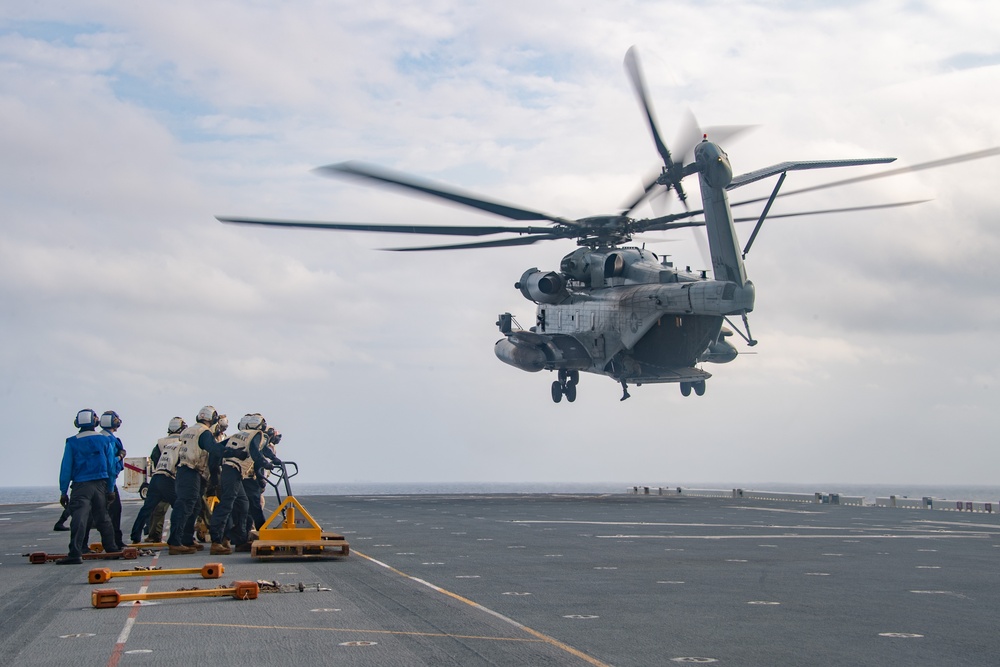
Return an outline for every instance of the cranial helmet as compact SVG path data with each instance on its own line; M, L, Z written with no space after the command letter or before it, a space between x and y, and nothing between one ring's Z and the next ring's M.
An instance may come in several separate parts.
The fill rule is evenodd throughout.
M122 423L120 416L114 411L109 410L103 413L100 418L100 426L105 429L111 430L119 428Z
M217 424L217 432L221 433L225 432L228 428L229 424L227 415L223 414L219 416Z
M214 424L218 421L219 417L218 413L214 407L210 405L206 405L197 413L196 421L207 424Z
M177 416L177 417L172 418L168 424L168 434L175 434L179 433L187 428L186 422L181 417Z
M100 419L95 411L91 409L83 409L78 412L74 420L74 426L78 428L95 428L100 423Z
M241 430L262 430L266 429L266 421L260 413L253 413L251 414L246 414L240 421L238 428Z

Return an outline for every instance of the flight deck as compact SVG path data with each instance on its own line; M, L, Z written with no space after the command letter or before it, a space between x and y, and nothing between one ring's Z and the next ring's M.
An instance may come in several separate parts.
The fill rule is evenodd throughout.
M996 514L682 496L513 494L509 495L314 496L302 498L313 518L351 541L350 556L317 561L254 561L249 554L169 556L163 549L133 559L80 565L30 564L23 553L65 551L69 533L52 533L59 505L0 505L1 663L23 665L334 664L341 665L639 665L687 663L730 665L991 665L1000 651L995 615L1000 601L1000 518ZM213 587L243 580L275 583L282 592L262 590L257 599L204 598L123 603L115 609L93 609L87 575L92 566L131 571L134 567L195 568L221 561L226 571L218 581L132 576L100 585L127 593ZM126 501L123 524L130 523L139 506Z

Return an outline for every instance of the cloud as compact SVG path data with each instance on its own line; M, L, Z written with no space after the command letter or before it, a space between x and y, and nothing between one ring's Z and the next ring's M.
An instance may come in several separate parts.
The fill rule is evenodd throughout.
M151 446L173 414L190 417L207 401L232 414L260 410L285 433L287 455L304 463L303 481L680 481L694 479L986 482L999 357L988 341L997 324L995 158L778 201L774 212L932 198L921 206L847 216L768 221L747 260L759 297L750 323L761 345L729 366L714 366L706 397L684 399L672 385L638 387L624 404L614 381L585 375L576 404L551 404L548 374L522 374L493 358L496 313L509 311L530 324L534 308L511 287L528 266L555 269L572 242L460 253L394 254L374 249L423 242L422 238L243 228L217 223L214 214L419 224L490 223L488 215L310 174L311 167L353 158L378 163L534 209L575 218L614 211L658 160L620 63L627 47L638 44L663 134L672 138L688 106L704 125L754 123L761 128L726 147L738 173L785 160L894 155L905 165L1000 144L995 28L998 10L965 1L940 6L905 3L660 3L585 7L565 2L497 5L440 1L415 3L180 3L127 7L100 1L0 9L0 142L0 291L5 451L30 450L16 484L49 483L56 474L51 463L79 407L114 408L126 419L121 435L137 452ZM681 266L703 262L687 232L680 242L657 248ZM942 461L938 450L959 433L969 462ZM819 182L832 174L790 174L786 189Z

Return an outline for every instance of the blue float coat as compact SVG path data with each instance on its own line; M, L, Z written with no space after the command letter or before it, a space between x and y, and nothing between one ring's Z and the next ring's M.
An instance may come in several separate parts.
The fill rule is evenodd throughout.
M124 469L124 459L118 456L119 452L125 451L121 439L117 437L114 433L105 429L102 429L101 433L109 437L113 441L115 448L115 463L114 474L116 481L117 478Z
M114 440L106 434L90 430L84 430L66 439L65 447L60 472L60 490L63 495L68 494L70 482L83 482L103 479L108 481L108 490L113 489L117 475L117 446Z

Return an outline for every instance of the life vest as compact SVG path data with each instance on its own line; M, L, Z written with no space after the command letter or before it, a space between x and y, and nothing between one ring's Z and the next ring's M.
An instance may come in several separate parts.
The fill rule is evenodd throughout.
M246 458L229 457L223 458L223 464L240 470L243 479L249 479L255 477L255 464L250 453L250 444L253 439L258 433L262 434L261 442L265 442L266 438L261 430L243 430L228 439L226 448L238 450L246 454Z
M198 423L180 432L179 440L177 465L187 467L198 471L203 478L207 480L210 476L208 467L209 453L201 448L198 443L202 433L210 430L209 426L202 423Z
M157 442L157 447L161 453L153 474L165 475L174 479L178 462L178 452L180 444L180 438L177 434L161 438Z

